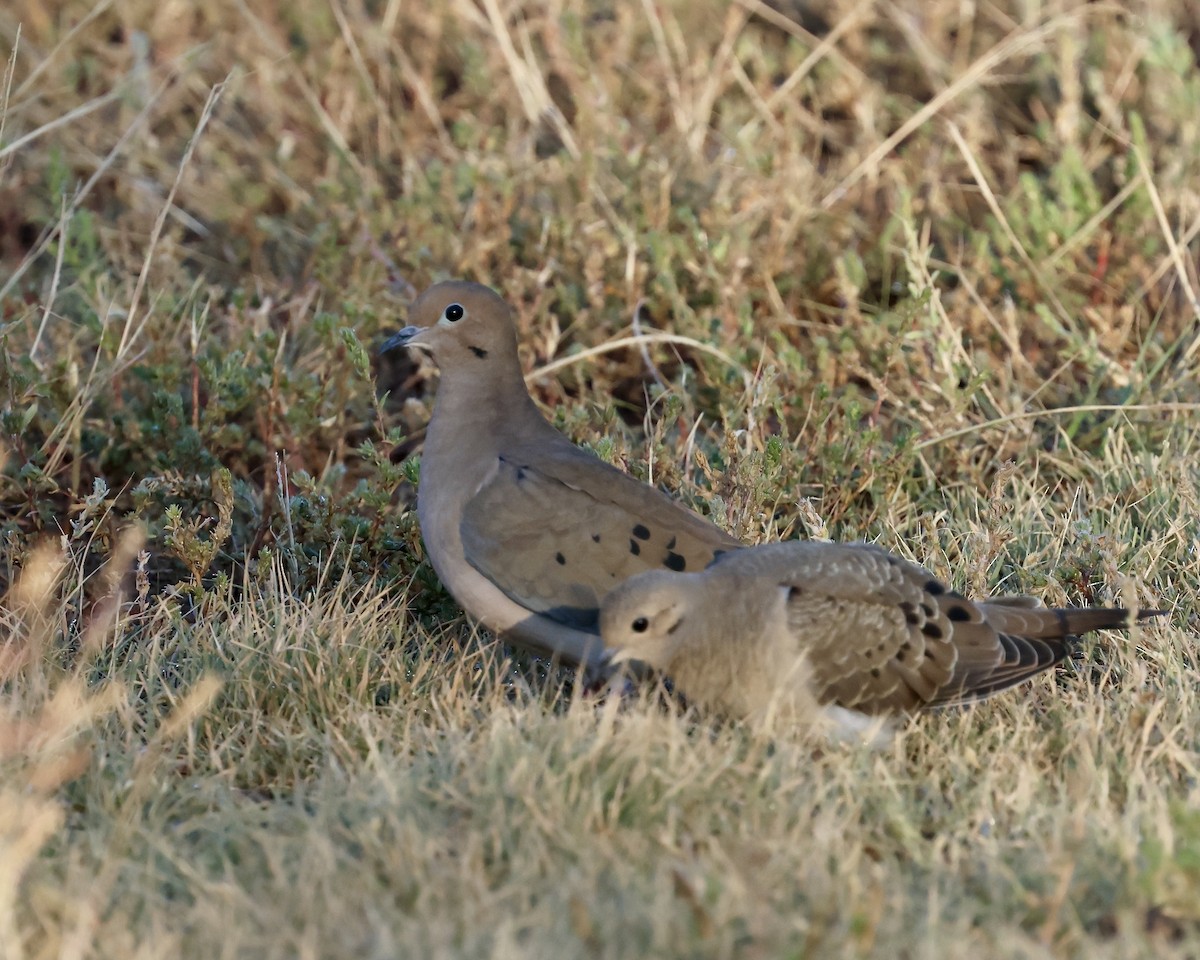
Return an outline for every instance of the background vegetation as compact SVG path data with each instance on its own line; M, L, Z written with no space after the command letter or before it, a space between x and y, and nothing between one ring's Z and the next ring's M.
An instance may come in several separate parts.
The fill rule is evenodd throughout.
M1194 956L1200 948L1200 738L1196 675L1200 171L1200 14L1191 2L877 0L315 2L9 0L0 11L0 537L0 957ZM491 283L516 306L532 391L563 431L639 476L662 484L746 540L801 536L876 539L973 592L1032 591L1052 603L1136 603L1170 608L1164 622L1090 644L1074 668L975 709L920 718L884 753L762 739L663 709L652 696L599 700L538 664L513 660L473 630L427 569L410 503L435 377L427 364L372 355L417 288L460 275Z

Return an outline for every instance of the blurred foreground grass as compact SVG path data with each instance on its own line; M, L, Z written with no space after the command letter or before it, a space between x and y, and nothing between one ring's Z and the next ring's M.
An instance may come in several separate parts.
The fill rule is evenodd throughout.
M0 10L0 538L0 957L347 956L1194 956L1200 946L1200 822L1194 633L1198 588L1200 14L1184 0L1116 4L899 2L399 3L13 2ZM653 698L597 702L537 663L515 662L471 630L427 569L409 502L434 380L427 364L370 357L415 288L452 275L487 281L516 305L534 393L572 438L674 491L747 540L808 535L876 539L972 592L1032 591L1050 602L1136 602L1173 611L1132 638L1099 637L1072 671L973 710L923 717L885 754L762 740L663 711ZM607 347L635 330L679 333L706 347Z

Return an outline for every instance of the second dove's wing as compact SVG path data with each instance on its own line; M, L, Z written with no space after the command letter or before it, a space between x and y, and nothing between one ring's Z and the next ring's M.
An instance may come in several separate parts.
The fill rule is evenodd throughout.
M924 569L868 544L789 543L755 549L756 576L770 576L789 589L786 610L789 631L811 660L818 698L870 714L974 700L1013 684L1051 665L1065 654L1063 647L1002 636L986 622L984 608L949 590ZM732 563L747 569L752 559L748 553L723 559L720 568ZM1019 603L1009 609L1026 613Z

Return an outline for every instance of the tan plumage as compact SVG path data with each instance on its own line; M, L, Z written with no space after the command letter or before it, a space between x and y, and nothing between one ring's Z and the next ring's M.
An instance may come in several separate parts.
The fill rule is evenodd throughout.
M601 613L601 632L614 662L637 660L668 675L686 697L737 717L753 717L767 711L804 714L836 705L840 722L848 710L862 717L974 701L1016 684L1060 662L1069 653L1078 633L1127 626L1130 615L1123 609L1085 608L1047 609L1028 596L973 601L947 589L927 571L872 545L789 541L745 549L723 556L705 571L687 574L649 573L633 577L606 598Z
M657 490L630 477L574 445L544 419L525 388L509 307L492 290L477 284L451 281L430 287L411 305L408 325L383 345L418 347L431 353L442 374L425 442L418 493L418 516L429 556L442 582L467 612L507 640L576 663L605 668L598 632L598 605L611 588L633 574L655 569L698 570L720 552L741 546L733 538Z

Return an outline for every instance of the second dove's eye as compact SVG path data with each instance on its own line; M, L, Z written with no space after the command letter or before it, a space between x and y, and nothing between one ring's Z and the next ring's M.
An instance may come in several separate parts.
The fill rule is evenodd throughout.
M453 303L446 307L443 315L446 320L450 322L456 322L462 319L465 314L464 308L459 303Z
M649 626L649 622L647 618L643 617L636 618L631 625L634 632L639 633L645 632Z

